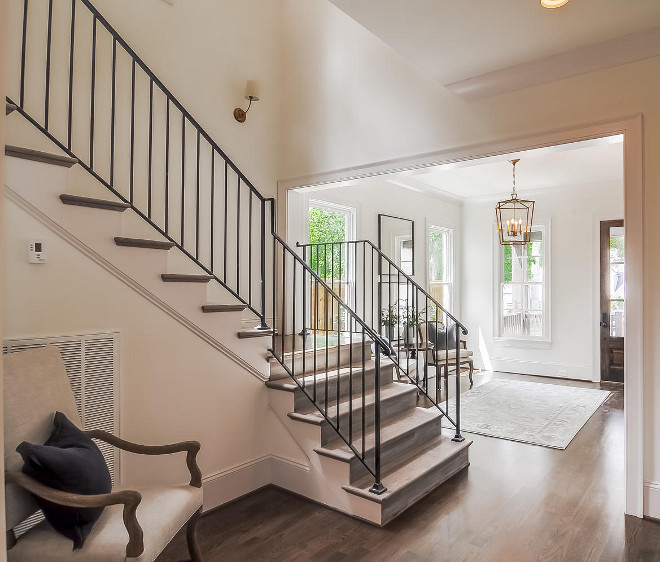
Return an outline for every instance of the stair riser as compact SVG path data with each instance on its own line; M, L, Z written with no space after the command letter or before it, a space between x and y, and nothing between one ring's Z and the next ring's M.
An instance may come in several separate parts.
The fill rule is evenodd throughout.
M405 394L397 395L381 401L381 423L385 423L389 420L415 407L416 407L416 391L412 390ZM337 440L337 431L325 420L321 427L321 445L325 446ZM362 407L353 409L353 435L354 437L361 432L362 424ZM365 426L367 431L373 428L375 421L375 409L373 404L366 404ZM349 413L347 412L340 415L339 425L340 431L343 435L348 435L349 429Z
M295 361L291 361L290 358L286 360L286 364L289 369L294 369L296 376L302 376L303 372L307 374L313 374L316 365L316 373L336 368L338 365L343 366L354 364L361 362L363 355L363 351L366 351L366 358L370 359L370 349L368 345L360 343L353 343L351 356L350 345L341 346L341 352L337 355L337 348L330 348L328 354L326 363L326 353L325 349L320 349L315 352L309 351L305 352L304 367L303 371L303 358L302 354L295 357ZM281 364L276 360L270 362L270 380L276 380L289 377L289 375Z
M411 451L435 438L440 434L442 417L438 417L399 436L395 439L382 443L381 450L381 466L393 461ZM353 458L350 462L350 482L353 483L365 477L369 472L357 458ZM367 463L372 467L374 466L375 452L372 448L366 455Z
M385 525L391 521L412 505L427 495L439 486L469 466L468 450L466 447L453 457L440 465L412 482L407 486L391 496L383 503L381 525Z
M311 404L309 399L302 389L297 388L294 393L294 411L303 413L316 411L315 407ZM349 380L349 374L342 374L339 378L339 383L340 399L348 397L350 393ZM352 387L354 397L359 396L362 391L362 381L361 370L356 369L353 374ZM333 377L328 380L328 400L329 404L333 404L337 398L337 377ZM389 384L393 381L393 365L388 365L381 368L381 386ZM325 406L325 380L319 379L316 386L316 402ZM367 390L373 389L375 385L374 369L365 372L365 384L364 388ZM314 392L312 384L307 384L306 391L312 397Z

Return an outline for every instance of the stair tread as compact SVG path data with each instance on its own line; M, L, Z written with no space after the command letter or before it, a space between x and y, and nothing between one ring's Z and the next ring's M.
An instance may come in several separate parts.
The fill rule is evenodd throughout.
M60 199L64 204L82 206L122 212L131 207L130 204L122 202L74 195L66 194L61 194Z
M388 490L379 496L368 491L373 484L373 476L366 476L352 485L344 485L342 489L378 503L384 502L430 471L449 460L471 445L473 441L453 442L449 436L438 436L438 437L395 462L383 467L381 479Z
M417 407L393 419L382 425L381 430L381 445L398 438L414 429L441 417L440 412ZM319 454L347 462L350 462L355 456L348 446L342 440L338 440L331 444L313 449ZM365 436L365 447L367 453L375 447L375 433L373 429L370 429ZM361 444L361 436L357 430L353 438L353 442Z
M243 330L237 333L239 338L248 338L261 337L272 336L274 332L272 329L256 330L258 329L251 329L249 330Z
M311 356L317 353L325 352L326 349L333 350L338 347L342 350L346 349L348 354L351 346L359 347L363 344L362 340L354 340L351 345L349 342L343 343L339 346L335 345L331 345L327 347L317 347L314 349L306 348L304 351L305 355L309 355ZM284 357L288 359L295 357L297 358L303 356L303 349L299 348L294 352L289 351L284 353ZM268 363L277 362L277 359L273 355L269 355L267 358Z
M144 248L152 249L167 250L171 249L175 245L174 242L148 239L124 237L115 237L114 239L116 244L120 246Z
M17 106L14 104L7 102L6 103L6 115L8 115L17 109Z
M201 306L204 313L223 312L242 311L246 309L248 305L242 304L207 304Z
M381 387L381 401L392 399L416 391L415 387L405 384L394 382ZM288 414L290 418L303 422L315 425L321 425L325 419L317 409L312 412L293 412ZM340 401L339 410L341 416L350 412L350 401L348 397L344 400ZM370 406L374 405L375 391L372 389L365 393L365 406ZM362 406L362 394L360 396L353 398L353 412L357 412L361 410ZM331 420L336 416L337 408L335 405L328 408L328 416Z
M270 381L266 381L267 388L289 391L293 391L298 388L297 384L289 377L285 378ZM339 370L335 368L327 371L316 373L317 386L320 381L324 381L326 377L330 379L339 376L349 375L350 371L350 366L342 366ZM373 360L365 360L365 367L366 371L370 371L375 368L375 364ZM353 375L362 371L362 362L352 364ZM304 376L305 386L309 386L313 385L314 379L313 375ZM381 361L381 367L386 367L391 366L392 362L383 358ZM303 378L296 377L302 384Z
M161 274L162 280L166 282L208 282L214 278L212 275L196 274Z
M9 145L5 145L5 156L14 157L66 167L70 167L78 163L78 159L70 157L27 148Z

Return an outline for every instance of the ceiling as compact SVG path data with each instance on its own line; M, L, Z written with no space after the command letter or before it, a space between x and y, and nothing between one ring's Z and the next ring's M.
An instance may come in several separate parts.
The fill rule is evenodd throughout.
M384 182L400 188L432 195L462 200L477 198L500 198L510 195L512 186L512 167L510 161L513 157L521 160L516 166L517 188L522 195L531 194L538 190L564 189L570 187L583 189L617 185L623 186L624 177L623 158L623 135L612 137L585 141L509 154L435 166L308 188L310 190L322 190L347 187L352 189L369 187L382 188Z
M329 0L335 5L441 83L446 85L591 46L604 44L629 35L652 31L660 26L660 0L570 0L568 4L558 9L544 9L538 0L354 0ZM654 36L652 48L660 55L660 46ZM638 53L630 57L639 59L650 55L647 48L644 55ZM621 59L613 58L613 64L621 64ZM619 41L617 51L622 49Z

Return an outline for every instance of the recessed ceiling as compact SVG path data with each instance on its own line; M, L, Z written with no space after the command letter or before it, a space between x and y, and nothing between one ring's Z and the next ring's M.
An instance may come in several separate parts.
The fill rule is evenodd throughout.
M521 159L516 167L517 189L521 194L529 194L535 191L571 188L580 189L610 189L614 186L623 188L624 175L623 160L623 135L591 140L478 159L383 175L307 188L311 191L344 188L357 189L371 187L382 187L384 183L400 188L417 192L460 200L476 198L500 198L511 194L512 182L512 167L510 160L514 158Z
M571 0L563 7L551 10L543 8L538 0L405 0L330 0L339 8L402 54L420 68L444 85L609 41L629 35L652 30L660 25L660 0Z

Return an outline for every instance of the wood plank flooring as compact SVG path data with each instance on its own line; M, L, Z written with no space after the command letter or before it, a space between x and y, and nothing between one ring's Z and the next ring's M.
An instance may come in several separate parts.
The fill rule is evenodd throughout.
M660 561L660 524L624 516L623 389L618 385L602 386L614 392L588 422L565 451L474 435L469 469L446 483L382 530L275 488L266 488L203 516L198 527L201 547L206 561L301 560L338 561L366 560L465 562L470 561L520 562L535 561ZM598 388L594 384L495 373L476 373L475 386L496 377ZM167 562L186 559L185 535L180 532L156 562ZM467 390L469 382L463 377L461 381Z

